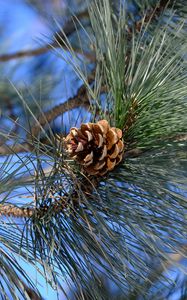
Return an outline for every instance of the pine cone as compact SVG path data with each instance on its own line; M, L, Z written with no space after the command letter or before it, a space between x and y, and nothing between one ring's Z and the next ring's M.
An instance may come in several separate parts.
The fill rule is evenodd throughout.
M65 144L68 152L71 157L79 162L83 167L87 174L94 175L103 175L112 170L115 166L119 164L122 159L124 145L122 139L122 131L119 129L114 127L110 127L106 120L102 120L96 123L87 123L81 125L80 129L75 127L71 128L70 132L65 139Z

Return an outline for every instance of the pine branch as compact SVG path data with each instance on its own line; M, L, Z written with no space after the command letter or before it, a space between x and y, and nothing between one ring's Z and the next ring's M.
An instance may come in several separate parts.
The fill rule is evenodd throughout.
M3 155L12 153L16 153L24 151L32 151L34 148L34 144L30 143L30 139L33 140L37 137L40 131L45 125L49 123L58 116L63 113L74 108L82 106L89 108L89 99L86 87L84 84L78 90L77 94L73 97L69 98L66 102L61 104L42 114L39 118L37 123L32 127L31 132L27 136L27 142L20 144L14 145L12 148L6 145L0 146L0 153ZM20 217L28 217L34 214L34 208L20 208L6 205L1 207L1 214L6 215L10 215ZM130 149L125 151L124 158L131 157L137 157L143 153L142 149L134 148L136 149ZM179 135L172 138L172 140L177 141L183 141L187 140L186 135ZM67 201L65 196L62 200L63 205L59 204L57 205L58 209L62 209ZM95 73L91 75L88 79L89 84L93 82ZM158 12L162 11L163 7L160 9L155 11L158 15ZM145 17L150 22L150 15ZM133 119L131 112L129 118ZM106 91L106 87L104 87L104 91ZM71 31L69 28L69 34ZM56 211L56 209L53 210ZM84 188L83 191L84 193Z
M46 160L38 155L37 159L36 168L41 175L33 181L39 195L37 199L33 199L34 205L28 208L5 204L0 205L0 215L25 218L30 220L26 221L26 228L24 237L31 233L32 243L43 259L53 265L52 259L61 271L67 270L68 276L76 279L78 284L84 285L90 274L85 273L84 266L95 276L94 269L97 263L107 269L112 278L112 271L116 281L125 280L131 286L136 285L136 270L141 279L151 270L145 263L144 254L150 258L157 254L159 249L157 245L162 244L160 256L164 260L166 249L176 249L177 238L171 235L181 228L181 236L186 229L181 227L184 224L182 210L177 210L177 205L182 207L183 199L182 195L175 198L169 190L164 184L174 181L168 169L163 172L164 168L156 163L151 165L151 155L142 159L133 159L130 164L127 159L125 166L121 166L120 172L112 173L106 182L100 178L86 178L75 168L71 168L72 177L67 175L68 185L62 183L62 194L61 187L60 174L64 175L63 171L66 167L66 161L52 158L50 162L55 162L54 166L56 173L51 171L47 177L43 171L42 165ZM84 85L83 90L79 89L75 99L70 97L65 106L61 105L41 115L38 122L32 127L31 134L27 134L28 145L37 151L38 147L31 146L31 141L35 142L42 128L49 123L61 113L78 106L82 103L89 106L89 97ZM18 184L12 185L8 182L13 174L13 179L18 177L17 169L12 172L5 167L10 165L6 161L2 168L6 175L2 175L2 184L7 183L4 189L11 186L11 191L23 185L18 178ZM142 149L129 149L124 153L124 158L140 156ZM58 198L52 197L47 192L57 179L57 188ZM129 123L134 117L134 112L130 112ZM21 162L24 169L29 159ZM168 240L164 234L167 230L169 235ZM60 165L64 167L60 170L56 166ZM19 165L20 175L23 168ZM175 176L177 185L180 180ZM23 174L30 172L29 168ZM135 241L139 244L136 249ZM155 153L158 160L159 153ZM59 176L54 178L54 173ZM34 162L31 168L36 166ZM14 193L9 197L14 197ZM9 198L4 197L4 201ZM176 208L174 212L171 208ZM91 262L94 257L94 263Z
M58 195L57 197L54 196L55 192L59 192L55 190L51 192L51 198L53 198L53 202L49 205L43 205L43 204L39 207L20 207L10 204L11 205L4 204L0 204L0 216L4 215L5 216L10 216L20 218L29 218L35 215L38 217L42 217L46 214L47 214L49 210L54 214L59 213L68 208L68 207L71 208L78 206L78 195L81 189L82 194L87 196L91 196L92 193L96 188L100 181L98 177L90 176L86 178L83 178L78 184L78 186L75 185L74 189L71 195L71 205L69 202L70 197L69 195L61 196ZM73 207L72 206L73 203Z

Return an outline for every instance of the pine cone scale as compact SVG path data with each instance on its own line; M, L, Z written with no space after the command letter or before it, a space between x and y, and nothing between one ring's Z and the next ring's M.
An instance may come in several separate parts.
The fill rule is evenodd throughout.
M123 150L124 148L124 145L122 141L120 139L117 144L117 145L119 149L120 154Z
M86 154L88 155L84 158L84 162L87 163L91 161L93 161L93 151L90 152L92 153Z
M103 160L107 155L107 149L106 145L104 145L102 154L100 158L99 157L99 161Z
M86 130L85 132L88 138L88 142L91 142L89 141L93 140L93 136L90 132Z
M114 168L116 164L116 160L115 159L111 160L109 157L107 160L107 169L110 171Z
M82 142L78 142L78 145L75 151L76 153L84 150L84 148Z
M99 123L98 124L102 126L103 132L105 135L106 135L109 129L109 125L107 121L105 120L101 120L97 122Z
M118 155L120 151L118 146L116 143L114 146L114 150L113 150L111 155L109 155L110 160L111 159L115 159Z
M97 171L101 169L105 166L106 162L107 161L101 161L97 163L96 164L93 168L95 168L93 169Z
M107 144L107 148L109 151L116 142L117 144L119 137L118 139L117 133L113 130L115 129L110 129L107 134L106 138L108 143Z

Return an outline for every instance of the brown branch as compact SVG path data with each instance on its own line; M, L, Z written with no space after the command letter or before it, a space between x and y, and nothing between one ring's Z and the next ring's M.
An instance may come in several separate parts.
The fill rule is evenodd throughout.
M26 142L9 146L4 143L0 145L0 155L6 155L15 153L32 151L34 149L34 145L33 144L34 140L45 125L48 124L57 117L62 114L72 109L77 108L81 106L88 108L90 107L89 99L89 95L88 95L86 86L83 84L78 90L76 95L74 97L70 97L67 101L61 104L56 106L49 111L45 112L44 112L39 116L38 121L35 125L32 126L31 131L31 132L27 134ZM93 80L94 82L95 72L92 72L88 77L88 83L92 83Z
M86 85L83 84L78 90L76 95L72 97L71 97L65 102L54 107L50 110L46 112L44 112L39 116L38 120L31 128L31 132L28 133L26 138L26 142L20 144L16 144L12 146L9 146L5 144L0 145L0 155L5 155L22 152L26 152L30 151L34 149L34 145L33 144L39 133L43 128L46 125L59 116L68 111L82 106L88 109L89 109L90 105L89 96L88 94ZM88 76L87 80L88 84L90 84L94 81L95 77L95 70ZM100 92L102 93L106 92L106 85L102 86Z
M16 153L24 152L28 152L32 150L33 149L33 145L32 145L27 142L26 142L19 144L19 143L12 146L9 146L5 144L0 145L0 155L8 155Z
M61 45L64 49L68 50L67 46L54 42L52 44L48 44L42 47L36 49L21 51L9 54L0 55L0 62L5 62L14 59L19 59L19 58L35 56L40 55L49 51L55 48L59 48ZM87 52L83 52L80 48L77 48L73 47L73 50L78 53L83 55L92 61L95 61L95 55Z
M22 217L31 217L33 215L34 209L35 208L25 208L19 207L12 205L5 205L1 204L0 207L0 216L4 215L5 216Z
M88 109L90 108L90 100L86 85L83 84L78 90L76 95L74 97L70 97L67 101L61 104L54 107L49 111L43 113L39 116L38 121L31 129L31 134L30 132L27 136L28 141L30 137L35 138L39 133L44 126L48 124L53 120L67 111L71 110L78 107L82 106ZM95 75L95 70L88 76L87 81L90 85L93 81L94 83ZM106 91L106 87L107 86L103 85L100 90L100 94L107 92Z
M54 37L54 41L52 41L52 43L44 45L45 46L36 49L32 49L21 51L20 51L13 53L0 55L0 62L5 62L13 59L17 59L25 57L29 57L43 54L55 48L64 47L62 48L67 49L67 45L63 42L63 38L64 34L67 38L79 28L81 27L80 20L81 19L89 16L88 11L89 10L84 10L86 11L81 12L74 17L72 21L72 19L66 22L66 23L63 29L63 36L59 31ZM82 54L92 61L95 60L95 55L88 52L84 52L79 48L74 48L73 50L78 53Z
M22 51L16 52L10 54L6 54L0 55L0 60L1 62L5 62L13 59L17 59L20 58L28 56L27 57L38 55L45 53L50 49L51 49L51 45L48 45L48 44L44 46L36 49Z
M9 146L5 144L0 145L0 155L6 155L15 153L26 152L33 150L34 146L31 141L35 142L34 141L35 137L36 137L44 126L49 123L57 117L62 114L72 109L80 107L80 106L89 107L89 104L88 97L85 92L85 95L81 97L80 98L79 93L77 95L71 98L70 98L65 102L44 113L41 114L38 121L31 129L31 132L27 134L27 142L22 143L20 144L16 144L12 146Z
M89 107L89 97L87 91L86 85L82 85L78 90L77 94L73 97L71 97L65 102L51 109L51 110L41 114L39 118L37 123L32 127L31 132L28 136L36 137L41 130L45 125L49 123L57 117L65 112L81 106L88 107ZM88 80L89 81L93 80L93 75L91 75Z

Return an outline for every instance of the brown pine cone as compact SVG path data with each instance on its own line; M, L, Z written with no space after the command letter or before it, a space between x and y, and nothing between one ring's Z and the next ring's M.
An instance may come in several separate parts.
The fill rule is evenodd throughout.
M119 164L122 159L124 145L122 139L122 131L119 129L114 127L110 127L106 120L102 120L96 123L87 123L81 125L80 129L75 127L71 128L70 132L65 139L65 144L68 152L71 157L79 162L83 167L87 174L94 175L103 175L112 170L115 166Z

